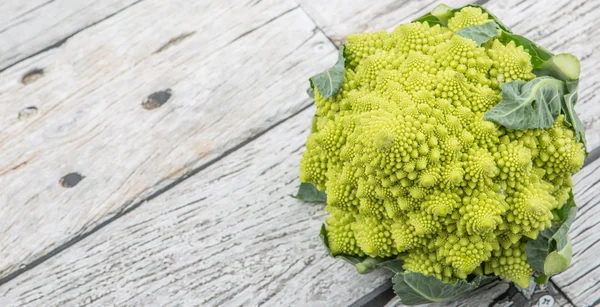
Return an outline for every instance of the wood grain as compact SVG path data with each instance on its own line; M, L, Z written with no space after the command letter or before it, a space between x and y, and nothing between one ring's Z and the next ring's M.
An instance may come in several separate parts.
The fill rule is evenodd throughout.
M335 61L334 48L309 19L313 19L337 44L347 33L393 27L437 3L381 1L377 3L300 0L301 8L292 1L215 1L209 2L146 0L68 39L65 43L0 72L0 183L4 188L0 201L0 233L11 239L0 244L0 276L5 276L94 229L97 225L125 213L107 226L0 287L0 306L210 305L305 305L316 306L347 305L377 287L390 277L384 271L358 277L352 267L326 256L315 233L325 216L321 207L303 204L288 197L297 187L297 165L313 109L305 110L253 141L263 132L309 104L304 98L305 79ZM600 145L600 106L593 103L597 86L598 5L584 1L552 1L548 4L511 0L489 1L486 5L512 28L556 51L570 51L581 57L583 66L581 98L578 108L587 127L590 150ZM588 212L577 220L572 232L576 233L574 267L553 279L579 307L598 303L597 223L592 219L600 170L587 168L578 178L588 190L576 194ZM465 304L496 301L506 288L506 283L494 283L484 295L468 297ZM68 189L58 181L70 172L82 175L81 180ZM163 103L156 99L169 88L173 95ZM175 187L156 197L156 193L177 183ZM44 70L38 74L27 74L36 69ZM129 212L151 196L147 203Z
M4 238L0 247L0 277L6 276L84 235L98 225L115 217L184 177L201 170L203 166L240 144L258 135L267 128L311 104L305 93L307 77L336 62L336 49L293 1L228 1L146 0L71 38L60 47L41 54L0 73L0 148L0 232ZM77 173L83 178L76 186L66 187L61 178L70 173ZM23 85L21 76L35 68L43 69L44 73ZM158 93L172 91L167 102L142 104L152 99L164 99ZM23 110L33 106L37 111L22 118Z
M526 1L518 0L492 0L488 1L478 1L493 13L515 33L523 35L556 53L573 53L580 59L582 68L580 87L580 99L576 109L581 116L587 130L589 151L600 146L600 104L596 103L600 89L600 82L597 77L600 73L600 40L596 39L600 34L600 2L595 1L575 0ZM428 12L440 2L436 1L387 0L383 1L347 0L318 1L313 0L298 0L320 28L337 44L341 43L348 34L369 31L375 31L383 29L391 30L399 24L406 23ZM474 1L453 0L443 2L454 7L459 7Z
M312 107L297 115L162 195L150 201L61 253L0 287L0 306L34 306L43 302L45 306L106 306L115 304L122 306L175 306L190 305L213 306L346 306L392 277L386 271L359 276L352 266L328 256L318 236L318 230L326 215L322 205L304 203L291 197L298 187L297 168L314 111Z
M17 62L49 48L54 48L68 37L125 9L139 2L141 0L104 0L100 1L90 0L20 0L16 1L0 1L0 52L0 71Z

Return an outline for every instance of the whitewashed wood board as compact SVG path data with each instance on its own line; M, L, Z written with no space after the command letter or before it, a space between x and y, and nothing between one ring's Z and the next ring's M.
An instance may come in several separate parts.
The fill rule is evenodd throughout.
M0 184L3 190L0 196L0 232L5 238L0 246L0 277L4 277L80 236L172 183L190 174L237 145L258 135L267 128L311 104L306 95L307 77L324 69L335 61L337 54L335 48L294 1L222 1L146 0L78 34L59 47L22 62L0 74ZM148 95L169 88L173 96L159 108L148 110L141 106ZM58 184L61 177L76 171L85 178L77 185L68 189ZM21 82L22 75L33 68L44 68L44 76L27 84ZM17 115L29 106L37 106L38 112L28 116Z
M262 304L273 306L346 306L391 278L387 271L360 276L352 266L328 256L318 236L320 226L326 215L321 204L308 204L292 198L298 187L297 168L314 109L312 107L297 115L165 193L115 221L64 251L0 287L0 306L35 306L43 302L44 306L107 306L112 304L127 306L254 306Z
M285 72L292 75L289 79L295 78L304 81L305 77L320 70L332 62L335 53L324 37L317 32L314 37L307 34L314 30L310 22L305 22L306 17L290 2L277 2L276 5L272 3L257 3L256 16L252 16L248 20L244 19L243 13L253 12L254 7L235 10L234 20L227 20L227 18L219 18L218 20L226 24L216 25L215 28L223 33L220 33L220 36L214 30L211 37L199 38L198 29L214 24L214 16L223 16L217 13L230 14L225 8L217 11L203 12L204 16L212 15L213 18L206 18L208 22L202 23L202 20L185 19L193 14L201 14L198 11L200 6L195 7L198 11L191 10L181 13L186 16L180 16L165 10L159 12L178 16L173 20L167 18L165 22L172 24L158 26L149 22L152 17L158 17L158 12L151 9L158 9L165 3L147 0L150 4L144 2L148 7L143 7L141 3L105 21L99 25L86 30L68 41L65 45L54 50L51 50L26 61L0 74L0 92L10 93L0 95L0 148L2 148L2 153L0 155L4 155L7 136L28 136L28 131L42 130L47 124L55 129L49 134L41 137L49 140L53 144L48 145L46 140L35 144L25 144L28 147L27 154L36 158L34 160L45 159L42 162L51 161L61 166L61 169L43 178L42 174L38 174L38 172L28 171L41 177L20 178L21 184L23 180L31 181L30 186L41 187L40 190L61 192L60 197L70 197L73 202L84 199L92 199L103 195L104 197L109 197L103 193L89 195L91 189L95 188L97 183L111 183L112 178L105 177L87 186L84 185L90 182L90 176L82 172L87 177L77 186L70 190L61 190L51 184L56 184L60 176L71 170L68 169L69 165L65 161L81 159L80 151L70 152L68 149L81 150L71 143L100 143L94 150L105 150L102 153L112 153L117 148L117 154L102 158L110 163L108 167L97 168L107 173L106 168L121 168L127 166L126 160L123 163L115 163L115 157L120 157L122 160L132 158L141 159L141 157L151 156L151 162L154 165L148 166L142 164L141 166L136 166L135 169L141 168L141 171L134 171L132 176L138 176L137 173L144 173L139 177L129 183L129 186L120 187L119 184L113 186L117 186L117 194L121 188L128 189L138 189L147 193L144 194L128 193L132 191L124 192L111 198L106 201L116 203L110 203L107 208L100 206L99 208L90 203L84 203L84 206L70 208L64 212L69 212L59 217L60 213L53 217L48 217L48 210L37 214L32 221L21 215L19 220L17 217L13 217L15 221L23 221L21 226L17 225L16 227L24 227L23 229L31 228L31 225L39 225L38 223L48 223L48 226L40 232L53 232L56 225L51 223L54 218L62 223L83 222L83 228L78 230L76 225L74 230L68 228L74 225L67 225L66 229L67 236L63 237L60 229L51 235L59 239L47 241L53 244L44 248L36 245L42 252L29 251L27 248L14 254L27 254L27 262L38 257L54 247L82 233L85 233L100 221L105 220L131 203L122 203L117 201L123 199L134 201L149 196L154 190L147 190L148 187L158 182L159 184L153 187L157 188L162 184L166 185L192 169L195 169L227 150L228 148L232 148L243 140L258 134L270 125L297 110L307 103L296 97L302 97L301 94L303 91L305 83L299 83L289 96L285 96L287 92L278 92L281 101L290 101L291 97L295 97L293 106L272 104L269 105L284 109L266 111L264 116L263 109L268 108L266 105L261 109L261 115L258 117L252 117L245 122L243 116L236 117L236 123L242 121L247 125L245 126L248 130L238 131L229 126L219 126L224 130L232 129L220 135L217 134L223 131L214 130L214 139L222 142L215 150L207 152L204 151L205 148L191 150L198 155L194 157L195 159L186 165L180 166L178 169L170 165L162 165L163 161L169 161L170 164L174 158L183 156L186 157L185 153L181 153L162 155L160 148L156 156L152 156L152 151L142 151L145 150L144 146L150 146L149 144L155 141L151 137L145 138L146 136L138 131L152 131L153 137L158 134L161 143L176 134L168 135L174 131L159 132L155 127L157 120L155 117L144 117L146 121L156 120L148 123L142 122L143 127L132 127L123 123L114 126L110 123L107 125L109 132L100 131L100 136L107 133L120 134L117 128L139 130L128 135L128 138L116 142L122 145L124 144L142 152L133 152L130 150L130 154L121 154L115 144L101 144L101 142L96 142L96 138L86 139L86 134L90 132L98 132L96 126L90 126L91 123L81 123L81 117L84 121L94 120L92 113L107 106L114 107L114 104L102 104L104 101L98 97L122 96L117 101L128 101L129 106L109 112L111 116L120 115L127 118L129 111L135 111L134 107L138 107L144 97L158 89L164 89L164 87L158 88L165 79L173 84L185 83L185 97L195 97L195 95L206 97L201 95L205 93L191 87L204 84L194 83L195 81L182 80L178 74L188 74L188 76L202 75L206 70L217 70L223 67L218 65L214 64L206 69L206 62L202 62L204 66L194 64L194 59L207 57L214 62L217 57L214 53L235 58L238 54L232 52L228 53L226 51L217 50L225 44L222 43L241 35L248 41L258 44L264 42L266 46L267 39L261 36L270 34L268 38L272 42L277 33L268 33L276 30L269 31L270 23L275 23L279 21L287 27L279 26L280 29L285 28L287 32L290 26L295 32L292 33L305 33L304 39L311 40L306 45L312 44L312 49L307 47L306 50L297 51L299 55L292 54L282 59L290 61L287 63L296 65L293 70ZM155 278L158 276L153 274L164 269L156 262L166 262L165 267L178 261L160 258L154 258L154 252L158 251L155 249L136 249L135 247L130 247L135 255L122 250L119 254L106 255L101 253L104 248L114 252L114 249L126 248L127 246L119 245L111 239L120 238L121 241L138 240L137 246L143 245L143 240L175 240L168 235L173 235L173 226L169 227L169 221L163 223L163 225L151 230L158 237L136 237L136 233L119 234L136 227L133 223L128 228L112 231L113 227L120 227L119 225L129 222L132 216L136 216L144 211L139 211L163 198L163 196L153 200L113 223L115 225L110 225L81 242L16 279L0 287L0 294L3 293L9 296L0 300L0 303L6 303L6 306L11 306L10 304L19 304L32 300L29 305L38 305L40 302L55 302L56 304L76 305L77 304L86 304L92 302L102 305L109 302L116 302L122 296L115 297L118 294L126 293L124 296L131 299L129 303L123 302L123 304L134 304L136 301L151 304L153 302L168 302L174 305L179 302L172 300L173 295L182 295L182 291L192 288L187 282L194 281L200 284L203 282L198 280L204 278L209 281L214 276L209 275L208 277L201 275L203 272L187 272L193 270L193 266L188 258L193 256L183 255L183 251L180 254L177 248L166 247L169 250L180 255L176 260L185 259L188 266L184 265L172 271L183 272L179 281L175 276L173 280L176 280L169 285L165 286L157 284L164 280ZM219 297L224 302L230 299L233 304L241 301L243 304L249 296L249 304L255 304L262 300L270 299L267 302L273 302L276 304L288 302L282 297L282 293L287 295L307 296L308 294L313 294L312 299L315 304L327 304L331 299L323 296L331 294L327 289L332 287L337 289L341 283L349 287L335 291L348 291L341 294L343 299L356 299L370 290L359 286L360 282L365 282L365 280L350 279L353 284L348 285L348 278L355 275L351 267L343 266L337 262L321 262L328 258L317 260L324 255L315 255L315 260L308 260L306 266L315 265L307 271L294 271L302 265L295 261L296 264L288 267L275 265L278 259L265 261L272 271L268 273L275 276L281 273L278 281L264 280L266 284L260 284L256 282L247 286L247 288L235 288L229 292L229 294L236 292L234 290L242 290L240 294L232 296L225 293ZM181 118L186 118L183 122L193 122L194 116L186 114L194 110L187 104L189 102L178 102L181 92L173 86L174 95L172 99L161 108L147 112L156 112L164 110L175 104L176 106L167 114L162 113L168 119L172 112L178 112L178 109L181 109L177 115L168 120L168 126L181 121ZM597 107L593 103L583 103L577 108L584 111L583 118L591 133L587 133L591 144L595 144L595 137L597 137L595 119L600 118ZM26 107L35 104L37 107L45 103L47 108L54 112L56 110L55 114L65 113L68 110L69 116L55 116L52 113L47 115L44 108L40 108L40 111L31 117L17 121L17 113ZM5 165L0 164L0 182L10 173L29 167L29 163L23 164L26 160L14 160L9 162L18 162L17 164L7 163L6 158L0 163L5 163ZM592 26L595 23L597 7L585 7L587 4L575 3L573 10L582 10L582 16L572 21L574 23L584 20L591 22ZM22 75L33 68L47 68L44 77L26 86L20 84ZM144 20L147 24L134 26L127 30L125 34L118 32L116 38L111 30L119 24L137 23L138 14L141 16L149 15L149 18ZM588 52L587 56L584 54L584 61L589 61L584 65L584 75L587 74L585 65L593 67L593 60L597 61L595 51L581 44L582 52ZM142 278L137 280L133 277L123 281L124 278L117 271L124 270L123 266L138 268L137 276ZM301 72L303 63L291 63L296 57L301 58L301 54L306 54L308 50L312 52L308 60L304 58L301 61L311 62L314 65ZM157 218L161 214L165 214L165 212L157 213L147 221L138 219L135 221L142 222L137 231L147 236L151 234L144 231L151 231L143 228L150 225L142 226ZM246 266L251 267L244 276L253 276L257 265L261 265L260 260L243 260L241 267L244 268L245 261L251 262ZM156 173L153 173L157 166L173 171L166 181L159 180L165 177L156 176ZM235 270L228 270L223 266L228 283L224 285L229 285L230 283L237 282L235 278L238 277ZM70 266L80 263L78 270L90 275L85 276L85 274L69 279L77 272L67 269L64 263L68 261ZM315 277L315 272L322 272L323 277L340 278L324 285L322 280L310 280ZM583 89L581 102L593 100L593 88ZM58 290L47 288L48 283L51 288L56 276L67 279ZM373 282L374 287L385 280L384 276L376 274L360 278L371 278L369 281ZM133 88L130 92L112 91L116 83L123 83ZM46 239L42 235L41 240L39 235L32 237L30 241L22 244L25 247L34 246L33 242L43 242ZM212 104L212 113L205 115L207 119L223 113L218 113L220 104L217 103ZM101 41L103 36L110 32L113 37L110 38L117 40L107 48L105 41ZM104 236L100 247L92 247L96 245L84 245L91 240L95 241L97 236ZM317 210L312 212L314 215L310 222L318 225L317 220L322 220L324 216ZM188 293L188 300L180 303L189 303L190 304L201 301L198 296L192 296ZM138 80L134 77L141 73L154 74L153 78ZM259 100L258 98L248 102L247 115L254 111L254 104ZM153 264L155 266L142 267L136 264L139 259L141 264L148 263L143 260L154 261ZM250 192L245 192L247 197L237 199L242 203L247 199L252 199L254 206L256 200L250 196ZM284 16L271 21L267 18L272 17L272 19L278 16L275 14L276 9L280 9L279 13L287 12ZM90 165L89 161L76 162L70 165L89 167ZM587 39L593 38L597 29L586 30ZM251 290L259 288L263 295L254 298ZM531 31L546 31L547 27L542 27L544 24L536 18L536 22L540 22L538 26L541 27L539 30L532 28ZM308 240L303 234L298 233L298 244L307 244L301 240ZM205 178L205 171L208 171L209 168L189 180L194 181L199 178ZM525 25L531 22L530 17L517 22L518 25ZM290 41L283 45L288 46L288 53L293 51L292 45L296 41ZM310 283L320 284L323 287L321 290L310 288ZM255 245L249 243L239 243L247 247L246 252L252 249ZM187 148L183 145L188 151L199 139L189 141ZM244 250L239 247L240 245L232 245L234 252L243 252ZM295 187L289 187L295 183L289 181L284 188L293 191ZM276 248L281 248L282 245L285 253L285 248L293 248L285 245L285 243L275 244ZM236 64L244 69L245 67L234 59L226 64ZM127 45L130 48L126 50L116 50L119 45ZM41 204L48 203L48 199L33 199ZM247 74L235 80L252 80ZM251 29L258 27L261 29L248 33L244 28L247 30L249 25ZM103 67L110 63L116 61L118 65L109 65L109 69L103 70ZM49 124L47 122L50 118L59 117L56 122ZM83 129L76 136L65 136L70 133L78 133L74 130ZM283 226L281 224L268 225L276 230ZM253 63L252 67L259 67L260 65L269 65L258 61L258 63ZM571 39L578 33L573 29L565 34L572 34ZM87 189L77 196L74 192L77 189ZM314 231L314 225L305 228L302 231ZM493 5L506 5L500 2L489 2L490 7ZM277 50L269 50L269 56L277 55ZM95 97L93 103L86 103L86 98ZM260 247L262 243L265 247L273 242L257 242ZM44 145L36 151L30 149L36 147L32 145ZM86 152L87 155L101 156L99 153ZM170 208L168 204L152 205L155 207L159 206ZM286 242L286 237L291 235L287 233L280 239ZM340 269L343 270L339 275L331 272ZM201 127L195 127L195 132L204 131ZM29 293L17 291L20 289L29 289ZM196 225L201 227L202 221L196 220ZM47 286L40 286L43 283L38 281L42 278ZM209 189L210 183L204 183L205 189ZM178 198L173 196L165 196L169 200ZM233 227L236 224L230 221L226 224ZM123 282L125 288L119 288L119 282ZM145 84L154 80L161 79L153 84ZM238 93L251 96L253 92ZM301 17L287 18L285 16L296 15ZM93 208L94 212L85 212L86 209ZM219 209L208 210L209 215ZM293 285L294 287L281 286L282 281L286 285ZM187 48L198 48L191 53ZM103 84L106 82L113 83L111 87ZM296 165L293 165L292 170L287 172L295 172ZM319 248L318 241L312 248ZM86 111L86 108L95 108L93 111ZM54 162L58 156L64 159ZM129 257L128 260L119 259L119 257ZM297 272L297 276L285 275ZM309 282L309 284L303 288L303 282ZM229 92L231 89L225 89L221 93ZM227 22L235 22L235 25L228 25ZM263 75L260 80L269 80ZM51 78L56 74L62 78ZM231 103L226 110L233 109ZM98 266L103 266L100 273L98 270ZM200 73L194 72L194 69L200 69ZM259 98L270 99L268 95ZM192 191L185 191L179 193L192 193ZM156 54L152 54L160 49L162 51ZM30 140L41 136L32 137L29 135ZM158 292L151 291L161 287ZM305 9L311 15L311 9ZM20 103L16 107L10 104ZM253 142L245 146L254 146ZM135 195L129 198L123 195ZM104 270L113 274L104 274ZM164 295L164 291L173 291ZM164 232L161 239L159 232ZM280 174L271 173L273 177ZM266 22L267 26L259 27ZM57 148L65 147L58 152ZM565 40L555 41L557 44ZM219 87L211 88L219 91ZM55 297L49 300L47 298L49 296ZM227 141L233 135L232 141ZM165 251L159 251L163 256ZM163 39L156 39L156 35ZM592 87L598 85L593 82ZM252 161L245 161L252 165ZM220 179L212 183L219 183ZM221 197L228 197L228 195L221 195ZM571 286L574 287L578 285L574 283ZM286 51L285 47L278 46ZM97 122L101 122L100 119L95 119ZM78 172L80 169L71 169ZM60 125L62 121L67 124ZM61 106L64 103L68 104L66 106ZM17 290L16 285L21 285ZM503 16L500 16L503 20L506 20ZM566 16L566 18L572 18L572 16ZM163 48L166 44L169 48ZM87 262L91 258L91 264ZM12 267L8 272L16 268ZM108 121L112 118L107 116ZM72 213L73 210L80 212ZM261 139L267 137L265 134ZM362 23L363 28L366 22ZM275 70L281 73L282 70ZM592 73L587 72L591 77ZM181 142L188 142L187 139ZM204 206L209 207L200 201ZM3 211L0 211L0 218ZM258 224L253 227L260 227ZM317 240L313 237L310 240ZM215 245L214 248L222 245ZM104 256L106 259L99 259ZM69 294L60 291L67 291ZM213 302L220 302L213 299ZM168 42L173 42L173 44L168 44ZM70 50L70 52L65 52L65 50ZM189 95L191 91L194 95ZM79 104L74 103L79 100ZM14 185L13 181L8 181ZM182 196L182 201L186 196ZM224 220L227 216L222 216ZM85 295L87 290L89 295ZM352 5L346 4L345 7ZM182 146L181 144L171 143ZM46 179L51 178L50 182ZM143 7L143 10L137 7ZM297 28L294 30L294 24ZM146 38L152 37L152 40ZM108 148L99 147L108 146ZM12 153L19 152L15 150ZM241 184L237 182L232 184ZM223 205L224 208L230 208ZM106 267L103 261L106 261ZM145 287L151 290L143 289ZM80 107L79 104L85 105ZM12 147L15 143L10 144ZM240 242L239 240L232 243ZM521 8L525 10L529 8ZM531 34L530 37L535 38ZM106 61L98 61L102 59ZM96 89L100 85L100 89ZM88 92L81 94L80 92ZM138 144L142 144L141 148ZM306 251L302 255L306 255ZM496 12L496 9L491 9ZM355 23L360 26L360 23ZM226 26L231 26L229 29ZM255 148L255 151L260 150ZM295 157L296 162L298 157ZM110 191L110 188L105 188ZM85 251L82 248L87 248ZM585 10L580 9L584 7ZM181 184L188 184L187 182ZM185 240L181 238L182 242ZM280 249L276 251L281 252ZM74 105L76 108L73 110ZM185 238L184 234L181 235ZM170 69L167 69L171 65ZM83 218L83 220L77 220Z
M576 109L581 116L588 132L588 151L600 146L600 104L597 103L600 90L600 82L597 76L600 75L600 33L600 1L572 0L527 1L519 0L491 0L489 1L476 1L481 3L516 33L523 35L556 53L573 53L581 60L580 99ZM298 0L319 26L338 45L348 34L369 31L375 31L384 29L391 30L399 24L406 23L428 12L440 2L436 1L427 2L407 0L403 1L391 0L379 1L357 0L334 0L328 1L306 0ZM474 2L472 1L453 0L443 2L455 8Z
M99 1L89 0L6 0L0 2L0 51L0 71L17 62L58 44L66 38L83 29L117 13L140 1L138 0L105 0Z

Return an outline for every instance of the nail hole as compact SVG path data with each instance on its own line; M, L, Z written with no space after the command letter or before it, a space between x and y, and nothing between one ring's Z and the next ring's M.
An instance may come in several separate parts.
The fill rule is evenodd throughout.
M314 51L319 52L323 51L325 48L325 44L322 42L317 42L317 43L313 45Z
M145 109L150 110L160 107L165 103L168 101L172 94L172 93L171 89L168 89L160 91L151 94L147 98L142 104L142 105Z
M61 186L65 187L66 188L70 188L75 186L85 177L76 172L74 173L70 173L62 177L59 182Z
M37 107L33 106L29 106L21 110L18 114L18 118L19 120L27 118L36 114L37 114L38 110Z
M176 45L180 43L187 38L195 34L196 32L195 31L191 32L184 33L171 39L154 52L155 54L158 53L162 52L166 50L172 46Z
M22 83L26 85L34 82L43 77L44 73L44 70L42 69L36 68L26 73L22 78Z

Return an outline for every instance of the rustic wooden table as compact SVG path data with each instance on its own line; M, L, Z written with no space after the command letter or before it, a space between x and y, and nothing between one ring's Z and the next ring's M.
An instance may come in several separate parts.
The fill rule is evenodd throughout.
M352 0L226 0L8 0L0 2L0 229L0 306L255 306L346 306L385 286L390 276L385 271L357 277L353 267L328 257L316 234L326 214L319 205L307 205L288 196L298 189L297 170L314 107L304 92L308 77L335 63L339 43L349 33L394 27L430 10L437 2L386 0L377 2ZM600 303L600 225L596 216L600 211L600 161L594 161L600 151L600 109L595 92L600 88L600 3L596 1L545 1L493 0L480 1L516 31L557 52L572 52L582 60L581 93L577 108L586 126L589 155L586 167L574 178L580 214L573 227L574 260L570 269L551 280L556 306L588 306ZM451 303L447 306L517 306L513 289L508 283L494 282L477 294ZM451 6L462 6L470 1L446 1Z

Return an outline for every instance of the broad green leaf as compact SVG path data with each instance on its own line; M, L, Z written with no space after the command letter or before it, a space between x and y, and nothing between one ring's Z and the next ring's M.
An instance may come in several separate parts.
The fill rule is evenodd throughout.
M561 220L556 222L549 228L541 232L535 240L528 241L525 250L528 262L533 269L548 276L562 272L570 264L572 251L571 243L568 237L568 232L576 216L577 210L572 192L569 198L560 210L556 210L556 214Z
M341 88L343 84L344 76L344 67L345 60L344 55L345 45L341 45L339 50L338 61L332 67L327 69L323 72L316 75L310 78L310 81L312 85L311 88L313 88L313 95L314 93L314 87L317 87L318 91L324 98L328 98L337 95Z
M406 271L408 272L395 274L392 280L394 285L393 287L394 291L399 298L401 303L405 305L416 305L434 302L445 302L459 295L477 288L485 277L479 276L475 277L472 281L460 280L455 283L445 283L433 276L426 276L421 273Z
M292 197L308 202L315 202L322 203L326 202L326 193L317 189L313 184L309 183L301 183L298 191L296 195Z
M507 44L512 41L518 46L522 46L531 56L531 62L534 68L538 68L542 66L545 62L552 58L553 54L544 48L534 43L526 38L522 36L503 31L499 37L499 41L506 45Z
M479 25L469 26L461 29L455 33L455 34L474 41L477 43L477 46L480 46L498 35L498 25L494 22L489 22Z
M565 92L565 84L561 81L547 76L539 77L527 82L521 80L504 83L502 87L502 100L489 111L485 113L485 119L493 121L507 128L521 130L537 128L547 128L552 126L556 117L560 114Z
M538 236L535 240L531 240L527 242L525 252L528 260L528 264L536 271L542 273L544 272L544 264L547 257L550 251L549 241L553 233L552 229L546 229L538 234Z

